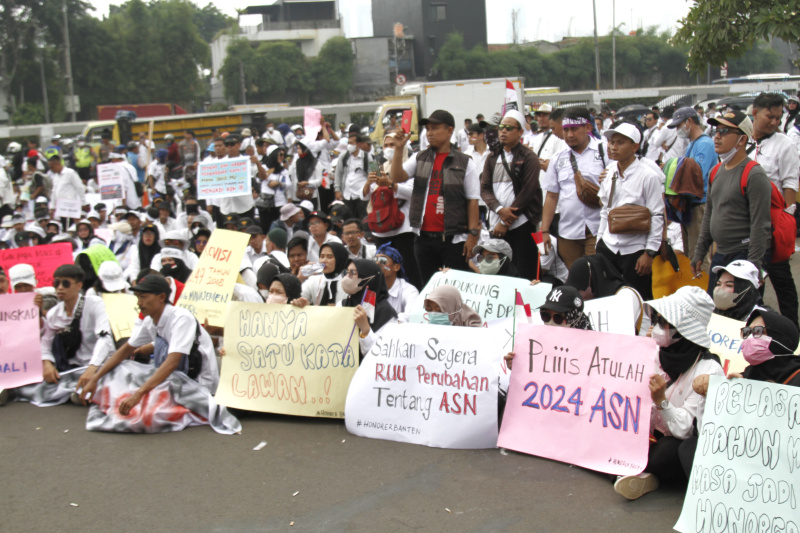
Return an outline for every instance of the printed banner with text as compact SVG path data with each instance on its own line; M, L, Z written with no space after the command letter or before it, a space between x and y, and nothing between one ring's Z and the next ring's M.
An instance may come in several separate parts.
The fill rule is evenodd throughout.
M34 303L35 293L0 294L0 390L18 387L29 384L42 382L43 377L43 369L39 339L39 309Z
M232 296L244 252L248 244L250 235L244 233L221 229L217 229L212 234L198 261L197 265L188 279L177 305L190 311L201 324L207 319L211 326L225 327L225 315Z
M38 287L52 287L54 271L60 266L66 264L73 264L72 247L70 243L54 243L52 244L42 245L5 250L0 251L0 265L7 273L9 268L17 264L24 263L32 266L35 272Z
M225 198L251 194L251 162L249 157L238 157L209 161L198 164L197 181L198 198L202 199Z
M348 392L345 421L348 431L355 435L446 448L495 448L497 440L497 394L498 368L504 354L495 339L486 329L420 324L386 325L372 349L362 362Z
M343 418L347 391L359 362L358 332L353 333L353 308L307 306L303 309L288 305L232 302L225 326L225 348L216 400L222 405L249 410L302 416Z
M800 395L800 391L795 387L742 379L727 380L721 376L710 376L704 415L682 511L674 528L679 531L697 533L730 532L800 532Z
M410 323L428 323L427 315L424 309L424 301L433 289L442 284L447 284L458 288L463 302L474 310L486 321L512 317L515 312L515 289L520 293L524 302L534 309L538 308L544 301L551 288L547 282L531 286L529 281L523 279L503 276L484 275L450 269L446 272L436 272L425 286L408 311Z
M102 200L120 199L124 198L124 179L128 179L127 172L121 163L106 163L97 165L97 173L98 183Z
M651 338L561 328L553 326L522 325L517 328L515 356L498 446L616 475L639 474L647 465L651 406L649 378L657 367L658 347Z

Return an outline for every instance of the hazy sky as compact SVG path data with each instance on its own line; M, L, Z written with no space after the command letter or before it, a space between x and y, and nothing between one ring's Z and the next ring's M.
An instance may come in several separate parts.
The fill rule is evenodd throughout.
M538 40L558 41L565 36L587 36L593 33L592 0L558 0L558 12L552 9L552 5L540 0L536 2L529 0L488 0L487 6L488 43L507 43L512 41L511 18L512 10L519 9L519 39L531 41ZM663 29L674 29L677 20L686 15L690 6L689 0L663 0L656 4L634 0L616 0L616 23L626 32L639 27L659 26ZM348 37L372 36L370 0L338 0L344 23L344 30ZM596 0L598 33L602 35L608 34L612 26L612 6L615 0ZM217 4L222 11L232 16L236 16L236 10L252 5L270 4L270 1L246 0L228 0ZM107 16L109 4L119 5L125 2L118 0L87 0L96 7L95 16ZM209 0L192 0L199 5L208 4ZM459 0L452 0L454 4Z

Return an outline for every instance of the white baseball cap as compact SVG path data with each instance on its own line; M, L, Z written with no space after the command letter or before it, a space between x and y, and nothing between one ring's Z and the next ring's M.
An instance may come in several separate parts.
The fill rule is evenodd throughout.
M12 288L19 284L28 284L36 287L37 283L34 268L28 264L22 263L15 265L8 269L8 275Z
M758 268L751 262L746 260L737 260L725 266L716 266L711 269L713 273L717 274L721 271L726 271L736 278L744 279L751 282L757 289L760 285Z
M110 292L116 292L127 289L130 285L125 281L122 268L116 261L105 261L100 266L97 272L97 274L106 290Z
M630 139L635 143L639 144L641 141L641 134L638 128L632 124L626 122L622 122L612 129L606 130L603 132L603 136L609 140L613 137L614 133L618 133Z

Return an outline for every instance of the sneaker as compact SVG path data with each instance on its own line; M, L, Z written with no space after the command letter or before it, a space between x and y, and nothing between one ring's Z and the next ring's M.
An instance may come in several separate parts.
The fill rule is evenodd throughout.
M80 397L77 392L72 392L70 395L70 402L75 405L82 406L83 406L83 402L81 401Z
M622 476L614 483L614 490L619 494L629 500L634 500L639 498L648 493L658 489L659 485L658 479L653 475L649 473L644 473L634 476Z
M8 403L9 399L9 391L5 389L1 390L0 391L0 406L4 406Z

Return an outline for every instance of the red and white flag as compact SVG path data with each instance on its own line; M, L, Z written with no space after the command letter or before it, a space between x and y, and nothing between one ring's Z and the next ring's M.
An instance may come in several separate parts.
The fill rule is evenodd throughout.
M522 312L527 319L527 323L532 323L532 319L531 310L530 304L526 304L523 300L520 292L516 292L516 302L515 300L516 308L516 316L522 319Z
M366 312L371 323L374 322L375 311L376 303L376 292L366 289L362 302L362 306Z
M513 84L508 80L506 80L506 84L504 104L502 112L503 116L508 110L520 110L520 104L518 100L518 96Z

